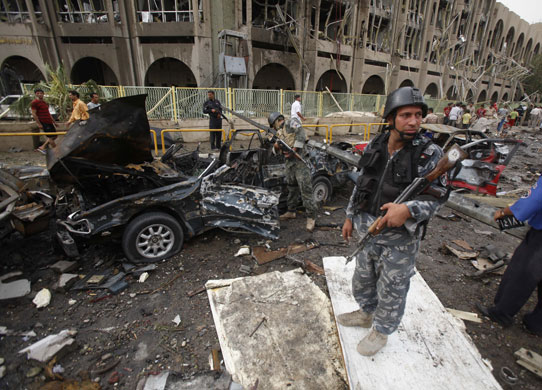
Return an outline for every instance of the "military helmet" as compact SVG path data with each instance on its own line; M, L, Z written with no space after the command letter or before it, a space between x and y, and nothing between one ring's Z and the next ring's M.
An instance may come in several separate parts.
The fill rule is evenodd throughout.
M269 115L268 120L269 126L273 126L274 122L280 118L284 119L284 116L279 112L273 112Z
M390 93L387 98L384 111L383 118L385 119L393 112L399 108L407 106L417 106L421 107L423 117L425 117L428 111L428 107L424 100L423 96L418 88L410 87L401 87Z

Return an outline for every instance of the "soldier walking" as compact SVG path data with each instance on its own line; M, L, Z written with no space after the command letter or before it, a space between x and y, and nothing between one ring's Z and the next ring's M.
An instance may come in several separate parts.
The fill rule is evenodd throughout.
M280 220L284 220L296 218L296 209L299 195L300 195L307 214L306 229L311 233L314 229L317 209L313 199L313 192L310 169L302 161L289 151L281 148L279 143L274 143L275 150L282 150L285 158L286 172L286 177L288 192L287 204L288 206L288 211L280 216ZM278 112L274 112L269 115L268 120L270 126L277 130L277 136L280 138L298 154L303 156L306 139L306 135L299 119L293 118L286 122L283 115Z
M345 241L351 240L353 227L361 234L366 232L381 210L387 211L378 228L388 228L366 245L356 258L356 265L352 283L353 296L361 308L353 312L339 315L338 322L344 326L358 326L372 329L356 348L359 353L366 356L373 355L386 345L388 336L396 331L403 316L410 279L414 273L415 260L426 223L445 200L445 189L438 184L432 184L436 193L443 194L438 198L432 195L424 194L402 204L391 203L417 176L424 176L435 168L443 153L439 147L418 133L422 119L427 113L428 108L418 88L404 87L391 92L387 99L383 116L389 124L387 131L376 136L366 148L360 163L361 173L351 196L342 231Z

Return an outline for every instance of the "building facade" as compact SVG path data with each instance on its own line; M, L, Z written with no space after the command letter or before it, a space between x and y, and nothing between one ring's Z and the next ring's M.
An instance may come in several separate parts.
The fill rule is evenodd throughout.
M461 99L477 102L518 100L524 94L518 81L533 56L541 53L542 24L530 24L494 0L305 0L39 0L0 0L0 66L3 83L8 84L15 78L27 83L45 78L45 63L55 67L62 63L74 85L91 79L102 85L184 86L195 87L225 86L260 89L325 90L356 93L383 94L400 86L414 85L433 98ZM243 59L246 75L231 75L224 81L224 55ZM219 33L224 30L241 33L244 38L219 39Z

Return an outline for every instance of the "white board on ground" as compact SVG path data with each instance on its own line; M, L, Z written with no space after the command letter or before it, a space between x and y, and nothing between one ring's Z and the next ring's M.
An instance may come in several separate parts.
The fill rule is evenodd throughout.
M444 307L420 275L417 274L412 278L404 316L399 329L388 338L388 344L373 357L364 357L356 351L357 344L368 333L368 329L338 325L339 335L351 390L369 389L373 390L426 389L439 390L443 389L484 390L501 388L466 332L462 321L453 317ZM354 260L345 266L345 257L328 257L323 259L327 282L335 316L355 310L359 308L352 296L351 281L354 270Z
M298 389L328 389L339 390L346 389L346 377L329 299L301 270L293 270L283 273L275 271L256 276L228 280L208 281L206 285L214 321L227 371L232 375L233 380L247 389L254 388L269 390Z

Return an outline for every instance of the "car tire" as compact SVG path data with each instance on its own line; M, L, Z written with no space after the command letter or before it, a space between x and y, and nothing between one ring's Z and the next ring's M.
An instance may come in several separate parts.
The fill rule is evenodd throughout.
M330 200L332 195L333 187L331 181L327 177L323 176L317 176L313 181L313 199L316 204L324 204Z
M124 230L122 241L122 247L126 256L130 261L137 262L154 262L168 258L178 253L182 249L184 238L183 230L180 224L175 218L168 214L161 212L149 212L138 216L132 220Z

